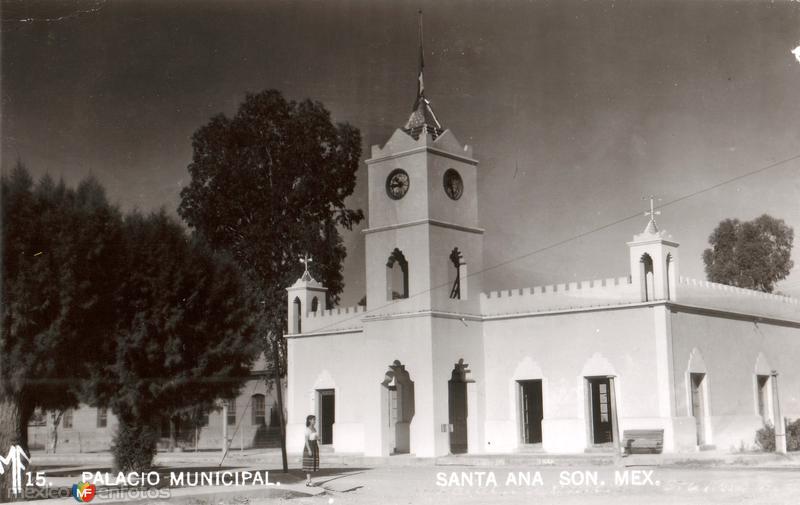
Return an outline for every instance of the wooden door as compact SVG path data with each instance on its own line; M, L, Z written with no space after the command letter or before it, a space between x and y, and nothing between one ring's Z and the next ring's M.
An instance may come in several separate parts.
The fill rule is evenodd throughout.
M592 423L593 444L603 444L613 442L609 382L608 378L598 378L596 379L589 379L590 391L590 406Z
M532 380L528 381L520 381L522 434L522 442L526 444L536 444L542 442L542 430L541 426L543 417L542 384L541 380Z
M320 390L320 443L324 445L333 443L333 425L335 422L335 395L334 390Z
M692 406L692 414L695 418L697 438L697 445L701 446L705 444L705 420L704 381L705 374L699 373L690 373Z
M450 447L451 453L456 454L466 453L468 449L467 432L467 383L460 381L451 381L449 383L449 422L452 427L450 434Z

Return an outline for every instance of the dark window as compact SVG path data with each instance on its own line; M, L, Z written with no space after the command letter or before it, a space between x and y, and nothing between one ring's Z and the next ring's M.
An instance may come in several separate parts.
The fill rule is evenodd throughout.
M107 428L107 408L97 408L97 419L96 424L97 428Z
M256 394L252 396L252 425L264 425L266 420L265 419L265 399L264 395L260 394Z
M63 427L66 429L71 429L73 426L73 413L72 409L68 409L64 412L63 417Z
M227 425L236 425L236 398L230 399L224 401L227 407Z

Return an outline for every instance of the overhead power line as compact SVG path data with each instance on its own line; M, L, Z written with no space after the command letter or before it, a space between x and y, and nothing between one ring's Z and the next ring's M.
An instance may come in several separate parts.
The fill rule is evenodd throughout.
M622 223L642 216L642 212L637 212L605 224L527 252L468 274L467 277L472 277L517 262L535 255L555 248L570 242L612 227ZM670 206L729 184L767 171L795 160L800 160L800 153L786 158L697 190L663 203L660 208ZM331 327L353 319L360 318L365 314L374 313L395 303L389 302L359 314L319 328L315 331L323 331ZM437 289L442 289L451 285L447 282L410 295L407 300L430 292Z

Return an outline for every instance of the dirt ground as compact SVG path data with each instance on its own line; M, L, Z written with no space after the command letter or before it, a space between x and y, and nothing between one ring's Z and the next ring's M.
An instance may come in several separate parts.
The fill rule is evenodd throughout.
M388 467L365 469L328 469L314 475L315 487L309 489L302 484L303 476L295 471L288 477L284 475L282 485L267 489L229 489L219 492L194 488L189 494L175 493L170 499L129 502L138 505L146 503L152 505L352 505L397 504L444 505L496 504L581 504L647 505L678 504L698 505L711 504L734 504L787 505L800 503L800 469L730 469L696 468L687 469L642 467L622 469L608 468L563 468L433 467Z
M613 464L591 464L592 459L553 460L553 464L413 464L409 466L332 464L313 475L314 487L304 486L305 474L296 469L287 474L278 471L279 464L248 457L230 461L224 467L199 461L193 456L185 461L162 461L159 471L269 471L269 481L280 485L233 487L161 487L162 496L124 499L125 503L132 505L363 505L384 504L459 505L482 504L647 504L764 504L787 505L800 503L800 459L769 456L731 457L724 459L625 459ZM105 462L62 458L49 465L42 465L52 483L64 490L81 480L81 472L107 470ZM44 505L63 505L77 503L72 496L38 502ZM99 493L93 503L109 504L121 502Z
M381 468L322 476L317 479L325 493L310 497L299 496L279 498L276 503L341 505L348 504L423 504L427 505L462 504L632 504L775 504L786 505L800 503L800 469L717 469L627 468L628 480L624 483L625 473L620 474L615 483L615 468L475 468L410 467L406 468ZM273 504L277 500L253 498L252 505ZM494 481L487 477L493 471ZM542 480L535 479L537 470Z

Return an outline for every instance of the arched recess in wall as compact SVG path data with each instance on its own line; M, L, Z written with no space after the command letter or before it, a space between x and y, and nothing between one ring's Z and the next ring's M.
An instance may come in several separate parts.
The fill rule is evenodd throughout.
M317 376L313 384L312 390L325 389L335 389L336 385L331 375L327 369L323 369Z
M598 352L595 352L584 364L581 373L581 377L604 376L616 376L617 374L615 369L609 360L605 356Z
M651 301L655 299L654 276L654 269L652 257L648 253L644 253L640 259L640 275L642 284L641 287L641 295L643 301Z
M467 299L467 266L462 254L456 246L451 252L448 259L450 267L448 268L449 276L449 283L451 287L450 291L449 298L454 299Z
M310 306L310 311L315 313L316 312L317 312L319 307L318 306L319 302L318 297L317 298L316 296L312 298Z
M301 324L302 320L302 310L301 301L299 297L295 297L293 304L293 310L292 317L295 323L296 334L302 332Z
M687 369L687 373L707 373L707 368L701 353L697 347L692 349L690 354Z
M383 419L381 424L385 435L383 439L388 445L387 449L390 454L402 454L409 453L411 447L410 432L410 426L415 413L415 404L414 383L405 367L399 360L395 360L388 368L380 385L382 392L382 401L384 406L381 410Z
M387 300L391 300L408 298L409 294L409 285L408 262L403 253L396 247L389 256L386 264L387 270Z

